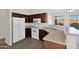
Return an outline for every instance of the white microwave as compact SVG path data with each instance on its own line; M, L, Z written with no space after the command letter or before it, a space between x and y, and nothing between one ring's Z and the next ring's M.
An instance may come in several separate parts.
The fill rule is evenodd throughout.
M41 18L34 18L33 21L33 23L41 23Z

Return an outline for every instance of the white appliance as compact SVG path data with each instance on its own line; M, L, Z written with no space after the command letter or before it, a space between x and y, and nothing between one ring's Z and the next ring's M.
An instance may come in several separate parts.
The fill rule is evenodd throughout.
M36 28L32 28L32 38L39 40L39 29Z
M15 43L23 39L25 39L25 18L21 18L13 17L13 43Z
M39 40L39 31L41 20L40 18L35 18L37 19L33 19L33 25L34 23L31 33L32 31L32 38Z

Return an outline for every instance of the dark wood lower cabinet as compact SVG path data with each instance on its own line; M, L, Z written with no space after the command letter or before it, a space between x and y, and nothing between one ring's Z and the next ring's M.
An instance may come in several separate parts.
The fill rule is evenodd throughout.
M43 38L49 33L47 31L40 29L39 32L39 39L43 41Z
M43 44L44 48L49 49L66 49L66 46L64 45L53 42L47 41L43 41Z
M26 28L25 31L25 37L28 38L26 37L31 37L31 28Z

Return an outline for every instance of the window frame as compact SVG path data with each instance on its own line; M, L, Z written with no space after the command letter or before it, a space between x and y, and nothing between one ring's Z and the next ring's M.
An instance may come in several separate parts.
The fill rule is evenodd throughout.
M56 26L64 26L64 19L64 15L59 15L61 16L54 16L54 23L55 23ZM59 25L62 23L59 24L56 24L58 22L55 22L56 21L58 20L56 19L63 19L63 25ZM58 17L59 18L57 18L57 17ZM61 22L61 21L60 20L60 22Z

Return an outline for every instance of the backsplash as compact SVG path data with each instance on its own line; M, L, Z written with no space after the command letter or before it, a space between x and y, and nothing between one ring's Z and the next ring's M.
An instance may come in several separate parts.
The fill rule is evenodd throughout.
M33 23L25 23L25 26L26 28L33 27ZM40 28L43 27L47 27L49 25L46 23L40 23Z
M49 25L46 23L41 23L40 27L42 28L43 27L47 27Z
M33 23L25 23L25 28L28 28L33 27Z

